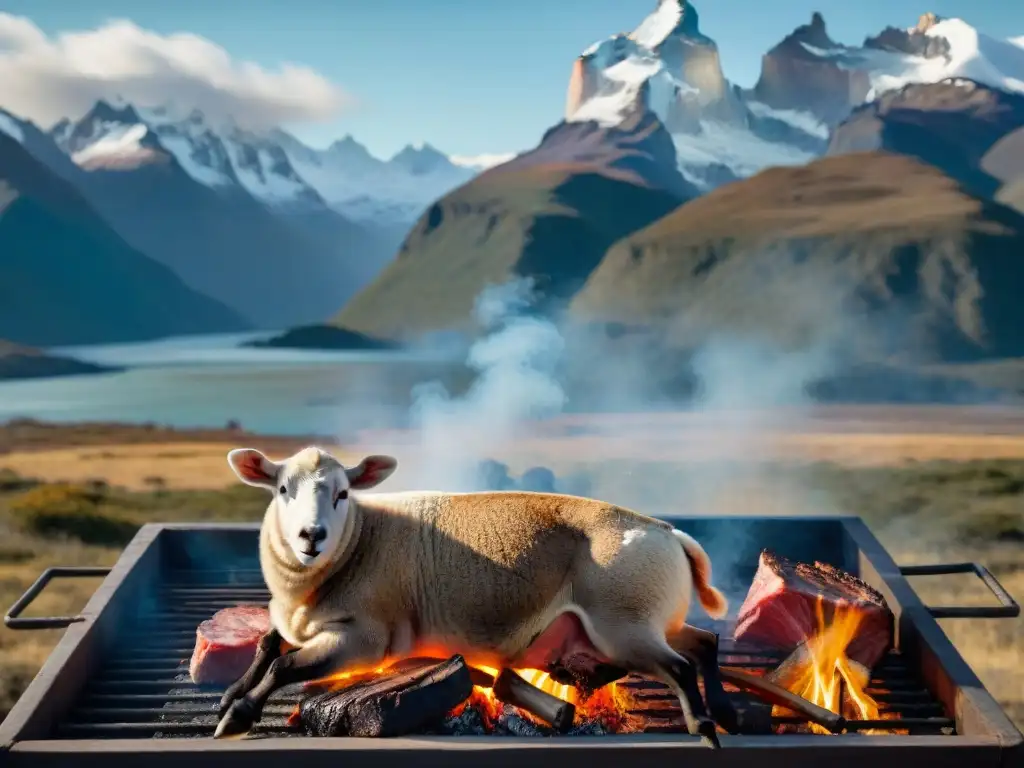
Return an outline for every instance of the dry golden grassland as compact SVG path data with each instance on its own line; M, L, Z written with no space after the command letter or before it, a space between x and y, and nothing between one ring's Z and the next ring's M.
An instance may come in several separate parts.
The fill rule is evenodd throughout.
M701 510L716 513L851 513L861 515L901 563L975 559L987 565L1017 598L1024 598L1024 419L1015 414L911 409L831 410L819 418L798 420L780 412L770 417L731 418L725 427L711 418L682 415L570 417L531 432L531 437L495 450L517 471L541 463L558 472L588 470L595 479L593 495L624 504L651 504L653 513L684 512L695 497ZM146 521L259 520L266 505L264 492L237 484L223 457L227 449L249 443L279 457L308 442L211 431L201 434L159 433L149 440L135 428L106 427L102 433L52 427L24 430L22 442L0 428L0 607L5 608L49 565L111 564L138 526ZM947 621L942 624L957 647L1020 726L1024 724L1024 620ZM11 706L59 638L59 631L23 633L0 629L0 714ZM969 577L943 577L913 582L923 598L933 604L984 604L993 599ZM35 615L69 614L79 610L99 582L69 581L47 590L30 611ZM339 452L343 458L402 444L402 435L377 433Z

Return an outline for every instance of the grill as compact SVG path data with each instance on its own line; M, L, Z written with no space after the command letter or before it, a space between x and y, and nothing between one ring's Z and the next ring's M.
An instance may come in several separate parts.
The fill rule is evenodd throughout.
M795 718L772 718L769 706L730 688L744 723L762 723L744 735L722 736L722 751L710 751L681 730L678 705L665 687L635 676L624 681L651 724L646 734L529 738L525 737L427 736L386 739L305 738L286 723L300 699L302 689L283 689L271 698L253 738L240 741L212 740L220 691L191 684L187 667L198 623L222 607L268 600L257 559L258 525L146 525L110 569L53 568L44 573L10 611L4 622L12 629L68 627L64 637L0 728L0 766L47 766L88 763L109 766L181 766L186 759L190 768L277 765L292 752L308 766L376 766L386 759L412 766L520 765L526 759L545 766L619 765L626 756L686 761L687 766L814 766L894 765L927 760L930 766L1024 766L1024 739L940 630L935 618L989 618L1018 616L1019 608L989 572L976 564L899 567L858 518L665 518L698 538L716 563L735 562L733 594L742 593L752 577L761 547L768 547L793 560L830 562L862 578L884 594L896 616L897 648L873 670L869 691L882 708L882 720L849 722L843 734L777 733L779 725L800 722ZM973 571L990 587L1000 604L980 607L927 607L910 588L906 576L930 576ZM24 619L21 613L52 579L101 575L107 576L80 616ZM755 673L775 667L782 657L723 640L720 649L721 665ZM707 625L727 637L728 626Z

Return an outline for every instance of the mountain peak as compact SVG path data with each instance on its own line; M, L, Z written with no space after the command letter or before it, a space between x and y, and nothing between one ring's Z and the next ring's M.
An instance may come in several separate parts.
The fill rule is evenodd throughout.
M358 157L364 159L372 159L371 155L366 147L355 139L351 134L346 134L342 138L332 142L326 151L331 154L340 155L347 157Z
M411 144L407 145L392 157L388 164L399 167L416 176L423 175L452 164L446 155L428 143L424 142L418 146Z
M142 122L141 118L135 108L130 104L118 99L120 103L115 105L104 99L99 99L78 123L83 123L93 121L112 122L130 124L134 124Z
M772 51L786 51L794 55L805 57L812 54L807 50L807 46L822 50L831 50L840 47L829 35L824 17L820 12L815 11L812 15L810 23L799 25L791 34L786 36Z
M918 33L925 33L933 27L945 19L932 12L928 11L920 16L915 29Z
M659 0L658 5L629 36L632 40L646 48L655 51L670 37L682 38L703 43L712 42L699 30L699 15L694 5L686 0Z

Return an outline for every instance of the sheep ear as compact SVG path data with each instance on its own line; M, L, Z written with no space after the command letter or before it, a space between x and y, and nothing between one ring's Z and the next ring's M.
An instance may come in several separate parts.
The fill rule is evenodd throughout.
M365 458L355 467L345 470L352 489L359 490L371 488L381 483L393 473L397 466L397 460L391 456L381 455L373 455Z
M241 448L230 451L227 455L228 462L238 477L246 484L259 487L271 488L275 485L279 465L269 459L258 450L251 448Z

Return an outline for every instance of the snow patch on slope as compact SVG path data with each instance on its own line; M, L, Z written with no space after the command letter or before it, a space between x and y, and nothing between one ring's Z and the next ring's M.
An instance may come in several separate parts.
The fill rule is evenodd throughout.
M831 59L841 68L866 71L872 86L866 100L871 101L888 91L897 90L914 83L936 83L948 79L965 78L1008 91L1024 91L1024 38L1002 40L982 33L961 19L951 18L936 23L923 33L929 37L945 39L949 44L948 55L928 57L869 48L850 48L842 46L826 50L801 42L802 46L810 53L824 59Z
M352 219L362 221L372 220L380 223L393 224L414 221L430 203L476 175L476 169L447 162L425 173L413 174L389 162L372 158L373 163L356 165L332 155L329 151L308 156L291 148L285 150L298 175L314 188L332 207Z
M496 153L492 154L468 155L452 155L449 159L455 165L460 167L482 171L510 161L517 156L517 153Z
M240 183L255 197L271 202L288 202L300 197L308 190L300 179L287 176L273 171L274 161L266 149L256 149L253 166L241 165L237 157L233 157L235 170Z
M161 145L174 156L185 172L199 183L213 188L229 186L235 181L220 169L212 166L197 153L196 148L186 135L165 133L159 137Z
M680 4L675 0L661 0L655 11L646 17L631 35L632 39L646 48L653 49L663 43L672 33L682 20L683 10Z
M141 143L149 131L148 127L142 123L128 125L108 123L98 126L101 131L99 138L77 151L71 154L71 158L77 165L81 166L100 161L116 161L128 159L147 152Z
M15 119L5 112L0 111L0 130L20 143L24 141L24 133L21 127Z
M983 34L960 19L945 19L927 30L927 36L943 38L950 43L949 55L928 58L877 51L865 51L873 89L869 100L886 91L898 89L913 83L933 83L952 78L968 78L993 87L1014 91L1024 91L1024 49L1009 40L1000 40Z
M802 165L814 159L815 155L787 144L762 140L747 129L719 122L701 121L699 135L674 134L673 138L680 166L708 166L716 164L724 164L738 176L743 177L752 175L767 167L780 166Z
M829 136L829 127L811 113L800 110L776 109L757 101L749 101L745 104L755 116L775 119L781 121L810 135L827 140Z

